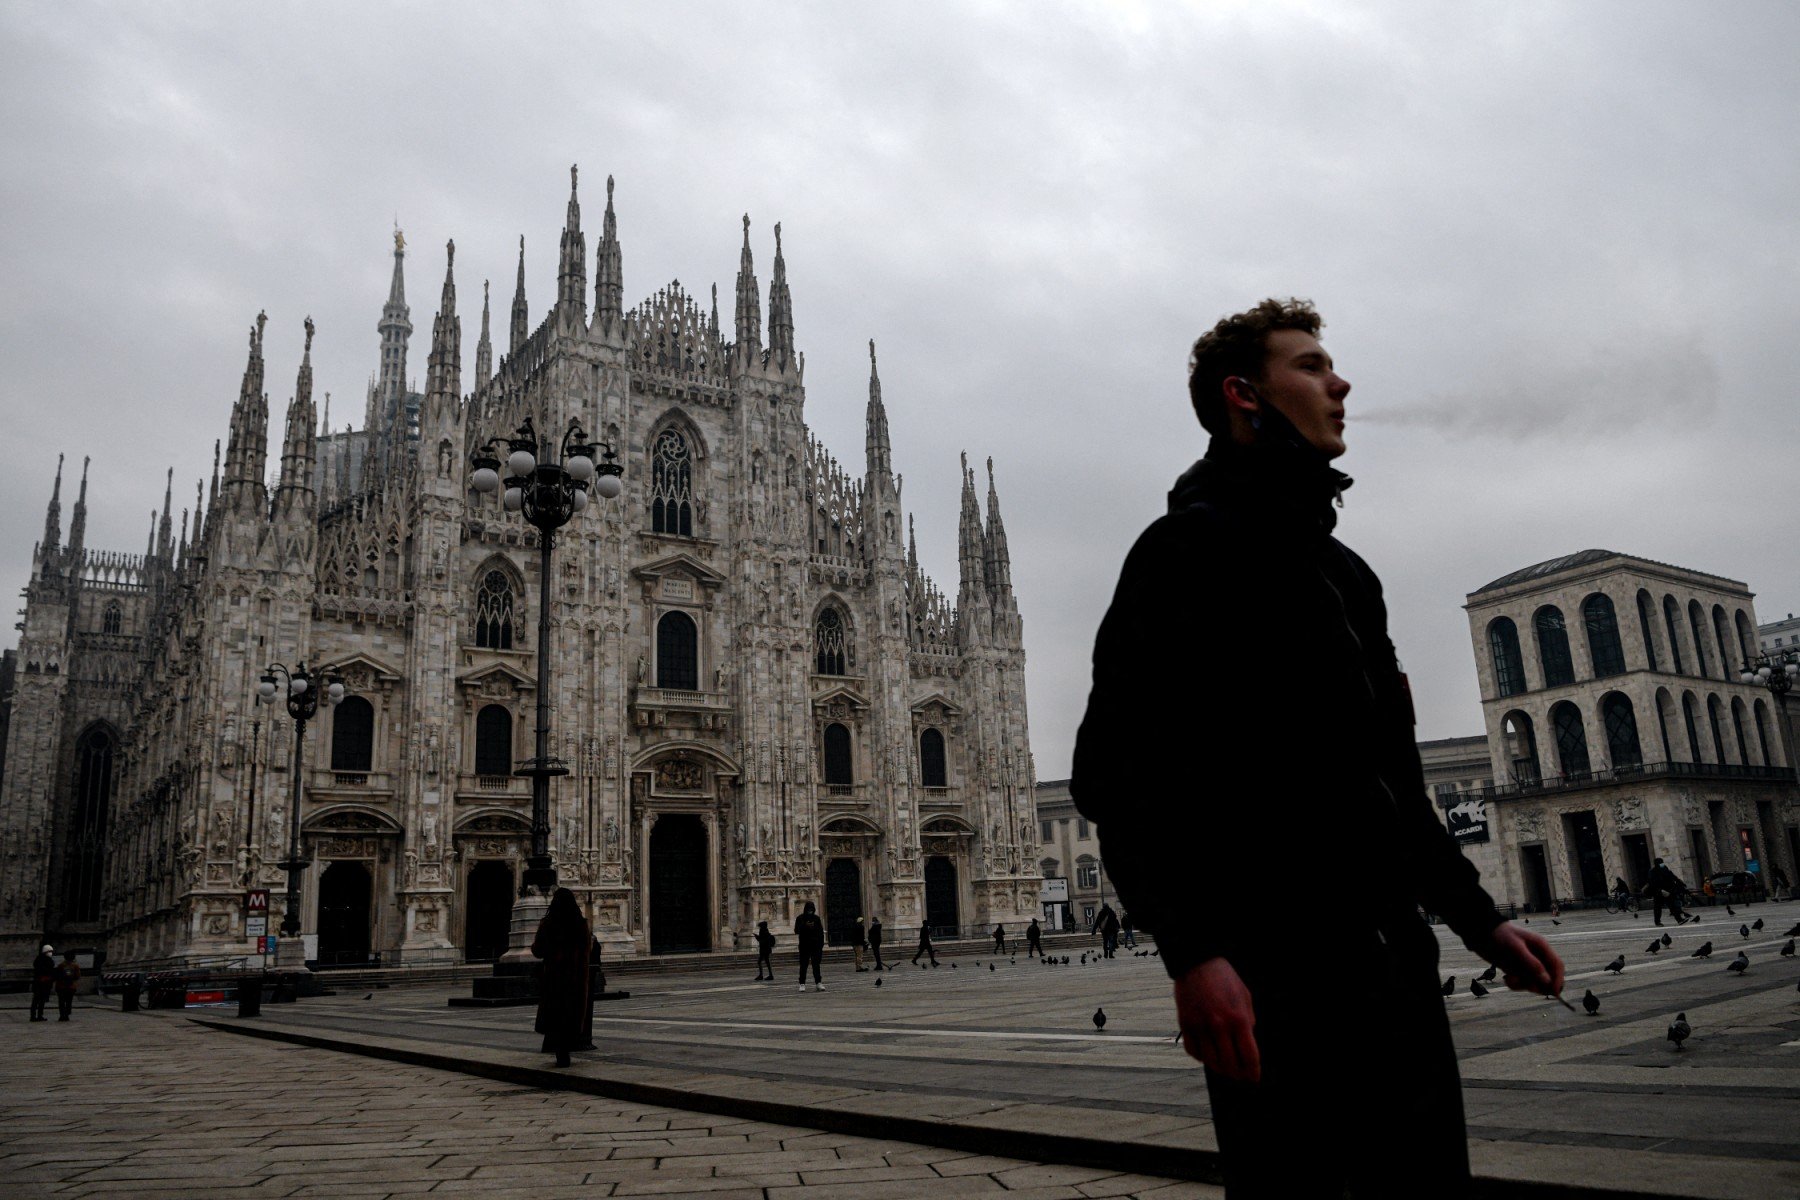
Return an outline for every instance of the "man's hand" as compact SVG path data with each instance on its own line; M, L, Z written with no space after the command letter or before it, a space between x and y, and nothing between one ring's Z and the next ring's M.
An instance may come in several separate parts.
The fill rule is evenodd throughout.
M1548 995L1560 995L1564 985L1564 963L1543 937L1509 922L1498 926L1487 935L1466 943L1469 949L1501 970L1507 987L1514 990L1526 990Z
M1260 1055L1254 1033L1255 1020L1250 991L1226 958L1216 956L1193 967L1174 984L1174 995L1184 1048L1189 1055L1224 1077L1239 1082L1254 1083L1260 1080Z

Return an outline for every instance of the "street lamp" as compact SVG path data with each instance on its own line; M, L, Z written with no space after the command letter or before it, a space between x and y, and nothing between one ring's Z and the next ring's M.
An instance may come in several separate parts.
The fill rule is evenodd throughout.
M287 871L286 912L281 925L281 937L277 949L277 969L304 969L304 949L300 937L300 872L305 866L299 849L300 809L303 793L303 748L306 723L316 715L322 700L329 708L344 700L346 692L343 680L334 673L311 674L303 663L290 672L284 665L272 662L258 684L258 700L270 704L284 694L287 710L295 725L289 844L286 860L276 865Z
M549 847L549 780L568 773L568 767L550 754L550 606L554 533L589 505L589 489L610 500L622 494L621 467L611 444L591 441L574 418L560 441L561 463L550 462L529 417L506 442L507 454L503 464L492 439L472 454L471 486L483 495L501 491L504 511L520 514L539 531L540 551L535 755L513 773L532 778L532 845L514 914L508 958L527 958L533 923L528 919L544 907L558 883Z
M1776 698L1783 745L1790 771L1796 767L1791 742L1791 729L1787 714L1787 695L1800 679L1800 650L1780 650L1764 653L1747 662L1739 680L1744 684L1765 686Z

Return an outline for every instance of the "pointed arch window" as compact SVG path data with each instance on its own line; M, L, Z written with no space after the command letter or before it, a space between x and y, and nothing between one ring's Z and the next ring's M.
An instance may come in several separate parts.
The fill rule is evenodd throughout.
M675 610L664 614L657 624L657 687L665 689L696 691L699 687L698 641L696 623L686 612Z
M1753 708L1754 720L1761 757L1761 761L1764 765L1773 766L1777 765L1775 757L1771 753L1771 741L1768 709L1763 699L1756 699Z
M1754 661L1757 655L1757 639L1752 624L1743 608L1735 611L1735 619L1742 663L1748 664Z
M823 764L826 784L831 787L847 787L853 784L854 776L850 733L846 726L836 721L825 726L823 733Z
M1508 765L1513 783L1522 786L1532 786L1541 782L1541 771L1533 724L1528 714L1516 710L1503 717L1502 728Z
M1547 605L1537 610L1533 620L1545 687L1550 688L1572 684L1575 678L1565 621L1562 612L1554 606Z
M332 710L331 764L333 772L366 773L371 769L374 727L373 707L368 700L359 696L349 696Z
M922 786L938 788L948 787L944 735L935 728L927 728L920 734L920 765Z
M1751 765L1750 746L1745 729L1745 707L1741 698L1734 697L1731 701L1730 708L1739 763L1746 765Z
M475 619L476 643L477 647L506 650L513 649L517 617L516 596L512 581L504 570L493 569L485 573L478 588Z
M1655 699L1660 740L1664 762L1674 762L1669 734L1670 720L1673 714L1673 701L1667 689L1659 688L1656 693Z
M1698 731L1697 702L1692 692L1684 692L1682 703L1685 731L1687 735L1689 747L1689 761L1699 763L1703 761L1702 745Z
M1722 765L1727 763L1722 727L1720 704L1717 695L1709 695L1707 699L1707 713L1715 756L1714 762Z
M83 734L77 743L73 815L70 825L70 848L64 862L64 917L71 921L94 921L100 919L106 834L114 782L114 739L105 729L96 727Z
M1698 601L1690 601L1688 609L1689 621L1692 636L1695 659L1695 673L1701 677L1707 677L1709 673L1705 642L1706 641L1704 616Z
M1636 597L1636 605L1639 619L1640 631L1644 646L1648 669L1655 672L1658 668L1658 664L1653 635L1653 624L1650 613L1652 605L1650 594L1641 588Z
M1592 668L1596 679L1624 673L1626 668L1614 605L1610 597L1603 593L1595 593L1585 600L1582 607L1583 619L1587 634Z
M846 627L842 613L834 606L828 606L820 612L815 625L815 672L821 675L846 675L847 644Z
M1499 617L1489 625L1489 638L1498 696L1505 697L1525 692L1525 678L1516 625L1509 617Z
M1611 764L1616 771L1642 766L1642 753L1633 704L1628 697L1619 692L1610 692L1602 699L1601 708Z
M477 775L494 777L511 775L513 767L513 718L509 709L502 705L491 704L483 707L477 715L475 737L475 770Z
M1678 674L1684 673L1683 663L1680 646L1678 608L1677 604L1672 595L1665 595L1663 603L1663 612L1673 671Z
M1715 604L1712 610L1713 628L1717 643L1720 658L1721 678L1730 679L1735 669L1733 649L1734 639L1726 612L1722 605Z
M1564 777L1584 777L1592 770L1582 717L1579 709L1572 703L1565 701L1552 708L1550 717Z
M102 633L110 635L119 635L122 631L122 610L118 602L109 602L105 607L102 618Z
M692 536L692 459L687 440L675 429L665 429L659 434L653 447L651 479L651 519L653 532Z

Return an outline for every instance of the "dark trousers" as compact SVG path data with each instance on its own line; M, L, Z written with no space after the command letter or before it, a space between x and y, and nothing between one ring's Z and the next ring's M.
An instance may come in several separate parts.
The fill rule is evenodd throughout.
M810 963L814 983L821 982L822 946L808 946L802 945L800 949L799 974L799 983L804 984L808 967Z
M995 953L1002 954L1006 953L1005 942L1004 935L998 934L995 937Z
M766 974L769 978L773 978L773 972L771 954L771 950L760 950L758 960L759 980Z
M1317 972L1317 978L1352 979L1355 983L1322 999L1313 983L1297 978L1258 978L1255 970L1244 972L1252 993L1263 1076L1258 1084L1234 1083L1207 1071L1207 1082L1229 1200L1305 1200L1349 1194L1355 1197L1429 1196L1436 1200L1453 1200L1469 1191L1469 1168L1459 1075L1437 975L1436 944L1422 924L1401 947L1379 943L1344 957L1337 969ZM1306 1153L1295 1153L1298 1130L1306 1130Z
M70 1019L74 997L74 992L70 990L57 990L57 997L59 1012L59 1020L66 1021Z
M873 955L873 962L876 970L885 970L882 958L881 949L881 943L878 941L871 941L870 948Z
M937 961L934 946L929 943L921 943L911 960L915 965L921 955L929 955L931 963L936 966Z
M1106 958L1113 958L1117 945L1117 933L1102 933L1103 947L1103 956Z
M1672 915L1679 922L1685 920L1685 914L1679 894L1674 892L1665 893L1661 891L1653 891L1652 895L1653 901L1653 916L1656 923L1661 924L1663 908L1666 901Z
M1035 955L1042 957L1042 950L1040 941L1036 939L1028 939L1027 949L1028 957Z
M30 1013L30 1019L35 1020L45 1019L45 1011L52 989L51 985L33 983Z

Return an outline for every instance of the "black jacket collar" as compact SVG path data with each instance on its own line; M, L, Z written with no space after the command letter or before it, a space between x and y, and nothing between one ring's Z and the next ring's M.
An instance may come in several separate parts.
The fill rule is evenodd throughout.
M1243 446L1220 434L1212 438L1205 455L1180 476L1169 495L1169 511L1175 512L1204 502L1244 511L1248 516L1280 525L1310 527L1327 534L1336 526L1334 505L1341 506L1343 492L1353 485L1351 477L1337 470L1280 415L1266 408L1256 444Z

